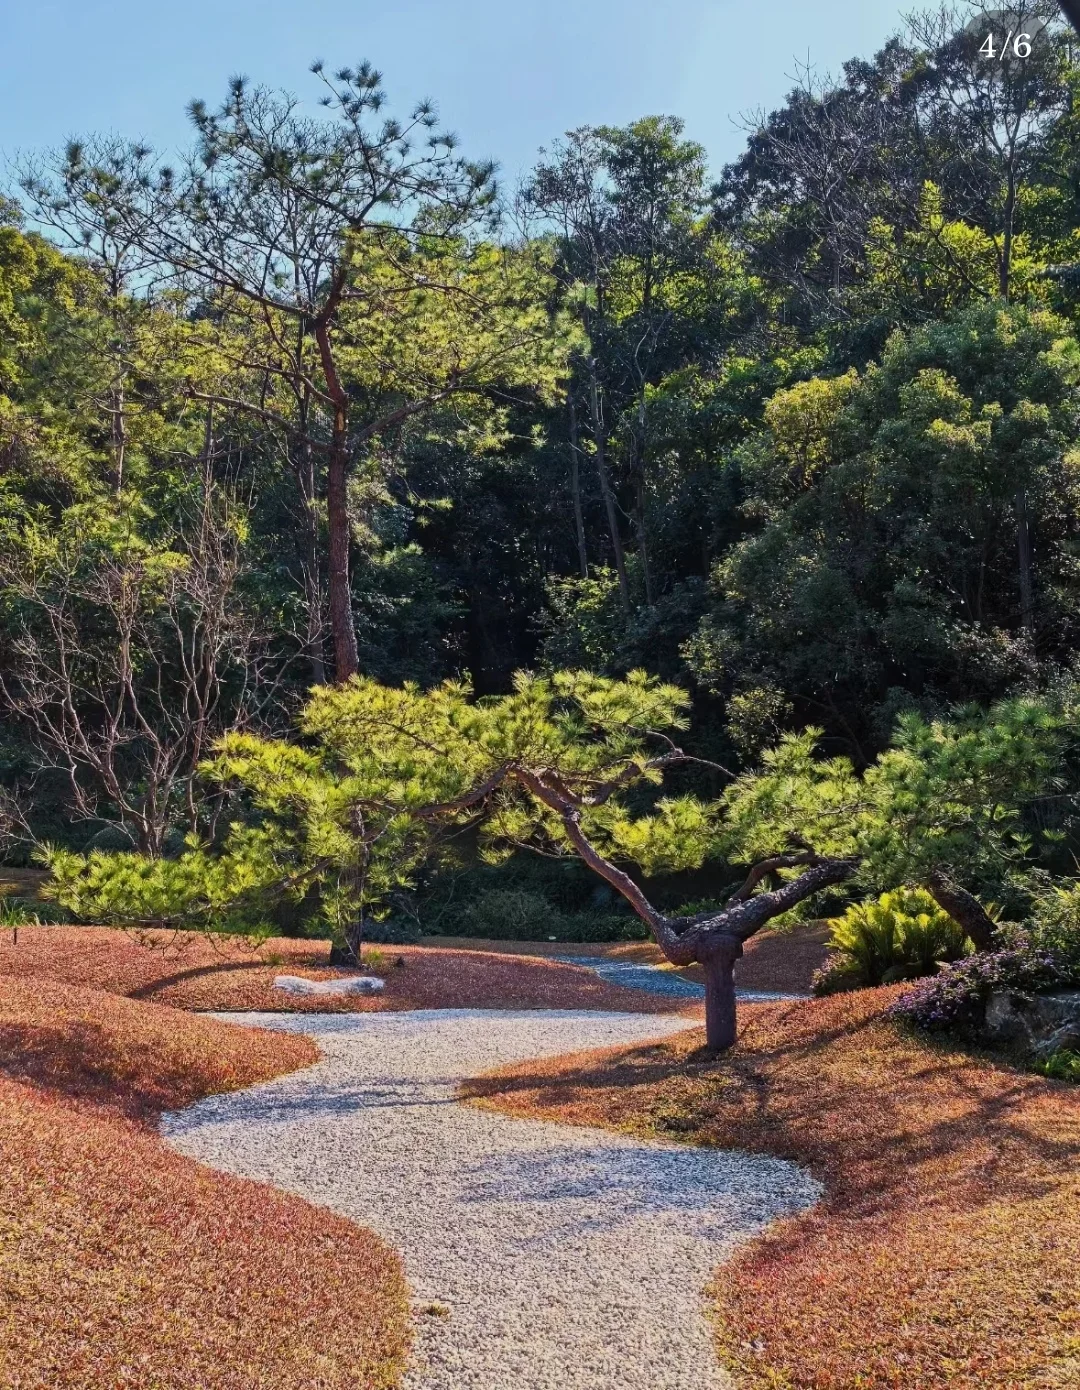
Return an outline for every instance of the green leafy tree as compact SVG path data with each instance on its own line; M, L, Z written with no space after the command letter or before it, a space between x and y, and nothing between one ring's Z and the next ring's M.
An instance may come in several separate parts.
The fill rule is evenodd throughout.
M1022 865L1031 854L1020 817L1024 805L1053 786L1071 717L1028 700L943 725L926 725L912 717L901 726L895 746L861 777L848 760L816 757L816 730L787 738L765 755L760 770L735 779L717 803L662 792L667 772L701 763L673 740L686 727L686 693L636 671L622 681L564 671L548 677L519 675L512 695L476 700L464 685L449 683L427 692L361 680L316 691L300 721L306 745L229 735L207 771L214 781L239 783L262 816L258 828L236 824L223 853L249 862L238 882L303 891L317 881L333 924L355 943L363 915L411 877L432 853L440 833L478 825L488 857L496 861L520 847L577 856L629 902L671 962L705 969L708 1046L728 1048L735 1040L734 967L750 935L815 894L850 880L924 883L980 949L992 945L994 926L975 897L956 880L991 866ZM114 880L103 857L52 856L57 895L66 906L96 916L124 917L149 892L161 911L170 878L196 882L207 852L197 849L159 871L130 855L117 858ZM652 904L630 865L650 875L701 866L710 857L748 866L745 880L716 906L688 916L668 916ZM199 906L208 913L228 906L208 887ZM175 914L191 912L190 886L176 898Z
M647 873L693 866L724 847L724 827L714 808L690 796L661 799L652 814L634 814L625 798L638 789L657 791L667 770L697 761L673 744L670 734L685 726L686 695L638 673L618 682L585 674L563 673L547 678L519 676L513 695L476 701L462 685L447 684L425 694L414 687L393 690L365 679L315 692L300 726L312 749L238 735L227 738L209 772L217 780L237 779L267 820L257 833L238 825L226 843L223 854L253 860L239 881L258 886L320 884L336 925L352 919L352 941L365 910L403 882L431 852L433 833L480 820L489 854L497 858L520 844L579 856L631 904L673 962L702 962L708 981L707 1015L710 1046L731 1046L735 1029L733 969L746 937L817 890L851 876L856 863L799 848L772 855L754 868L723 909L672 919L651 905L637 881L616 861L637 862ZM198 876L206 851L194 848L190 855L157 871L133 856L117 856L113 878L103 857L51 856L58 897L75 910L122 919L140 901L153 900L160 915L171 879ZM755 892L766 874L797 866L802 872L781 887ZM174 905L176 915L191 914L192 894L187 886ZM199 906L206 912L224 908L209 886Z
M579 316L589 351L578 354L567 390L579 557L586 553L577 470L584 449L578 437L578 415L586 415L623 614L629 615L633 601L619 512L631 517L642 599L651 606L662 588L651 554L652 501L663 479L649 419L657 386L700 354L716 355L756 325L760 308L759 287L745 272L741 259L706 218L707 194L704 148L683 138L683 122L671 117L646 117L625 127L585 127L567 134L536 167L522 197L526 210L540 217L556 238L562 294ZM579 570L588 579L587 556Z
M917 703L929 710L972 699L993 700L1021 680L1047 675L1074 647L1080 597L1075 585L1072 527L1079 500L1075 468L1077 348L1062 322L1049 313L993 304L891 339L881 363L861 376L808 382L781 392L766 409L766 430L738 454L749 516L761 518L758 530L730 550L714 570L715 603L686 650L698 677L723 691L738 679L774 686L866 761L883 743L897 709Z
M499 247L481 239L494 223L492 167L460 158L451 135L438 131L433 108L421 102L405 122L377 118L384 102L380 75L367 65L341 69L331 80L316 63L333 121L300 117L293 98L234 81L227 101L214 113L197 101L190 109L199 144L180 176L161 169L153 194L168 205L159 217L136 198L120 203L121 221L161 265L202 295L211 313L233 319L237 343L223 346L246 387L234 396L193 386L193 398L251 416L280 431L302 463L300 472L314 492L313 457L323 460L328 556L328 599L337 677L343 681L359 669L350 580L350 480L377 456L377 445L403 423L454 396L477 398L520 384L543 390L553 376L564 346L543 308L546 284L542 247Z

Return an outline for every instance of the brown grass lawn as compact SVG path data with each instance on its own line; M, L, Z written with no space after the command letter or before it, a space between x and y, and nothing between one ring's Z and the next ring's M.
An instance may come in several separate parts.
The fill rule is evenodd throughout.
M83 1390L91 1386L183 1390L368 1390L396 1385L408 1341L407 1293L398 1256L371 1233L268 1187L217 1174L165 1148L153 1130L153 1117L162 1109L294 1069L313 1060L317 1051L307 1038L231 1027L154 1004L54 981L0 977L0 1384L6 1390Z
M608 985L588 969L539 958L440 948L383 946L365 948L374 972L385 978L385 991L372 997L294 997L272 989L273 977L287 972L321 979L343 973L328 967L329 942L273 939L256 952L248 945L191 933L161 932L137 935L107 927L19 927L17 946L10 931L0 932L0 974L18 978L49 978L191 1010L372 1011L445 1007L602 1009L641 1012L686 1011L686 1001ZM145 936L157 943L153 950L140 942Z
M817 922L785 931L762 931L746 943L745 954L736 967L737 984L742 988L790 993L809 993L814 973L824 962L828 954L826 940L829 928L825 922ZM667 963L658 946L651 941L595 943L494 941L453 937L430 937L423 944L444 949L496 952L501 954L546 956L563 955L596 956L661 965ZM677 971L689 979L702 980L699 966Z
M882 1016L897 987L807 1002L744 1006L738 1047L724 1060L706 1060L696 1028L654 1045L529 1063L468 1084L467 1091L482 1103L520 1114L771 1153L807 1164L827 1185L823 1203L748 1246L718 1272L714 1288L721 1355L740 1385L758 1390L1015 1390L1063 1390L1080 1386L1080 1090L910 1037Z

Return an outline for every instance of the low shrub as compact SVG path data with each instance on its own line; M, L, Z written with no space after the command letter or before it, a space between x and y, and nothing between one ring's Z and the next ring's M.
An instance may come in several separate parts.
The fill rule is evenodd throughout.
M0 895L0 929L9 929L30 925L64 924L70 920L69 915L58 905L46 902L33 902L17 895Z
M1056 886L1039 897L1035 903L1030 928L1030 938L1037 947L1052 952L1064 968L1080 978L1080 883L1073 883L1066 886Z
M570 942L605 942L642 941L651 939L651 934L643 922L635 916L617 912L601 912L597 911L565 915L560 940Z
M553 933L551 927L562 916L540 894L517 890L490 890L480 894L472 901L461 915L460 924L467 934L485 938L519 940L541 940Z
M1080 987L1080 882L1054 888L1037 898L1030 921L1022 926L1004 924L998 928L999 950L980 953L948 967L932 979L921 982L893 1005L893 1014L927 1031L951 1031L970 1038L981 1028L988 999L996 991L1027 993Z
M622 913L595 911L566 912L561 910L539 894L520 890L495 890L481 892L457 914L442 924L444 932L494 940L589 942L603 942L646 939L648 929L635 917Z
M828 956L822 966L814 972L812 979L812 990L815 995L824 996L847 992L866 987L867 983L857 965L844 953L833 951Z
M831 920L829 944L833 954L814 978L814 992L826 995L853 988L877 986L936 973L941 962L957 961L970 949L962 929L925 890L901 888L850 906L843 915Z
M1080 1084L1080 1053L1070 1050L1063 1050L1054 1053L1039 1064L1037 1068L1041 1073L1049 1078Z
M995 952L983 952L947 967L934 977L921 981L891 1006L891 1013L926 1031L952 1031L964 1036L976 1033L982 1024L987 1000L996 991L1036 992L1080 985L1080 973L1066 956L1040 944L1028 934L1016 932L1012 934L1012 943Z

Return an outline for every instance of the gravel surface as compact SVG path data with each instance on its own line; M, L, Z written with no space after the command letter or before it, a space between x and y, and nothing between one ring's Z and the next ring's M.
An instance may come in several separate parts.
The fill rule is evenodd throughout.
M418 1336L406 1390L714 1390L730 1384L715 1358L702 1289L731 1249L777 1216L805 1207L819 1196L818 1186L795 1165L765 1157L636 1141L610 1132L513 1119L456 1101L457 1082L505 1062L653 1038L686 1026L669 1015L536 1011L435 1010L393 1014L317 1015L228 1014L229 1021L308 1033L325 1054L316 1066L249 1090L213 1097L162 1121L172 1146L217 1168L274 1183L377 1230L403 1253L416 1304Z
M609 983L659 994L703 1000L705 996L704 986L656 965L640 962L624 962L607 958L575 955L559 955L552 958L587 967ZM810 997L800 994L736 988L737 997L747 1002L761 1002Z

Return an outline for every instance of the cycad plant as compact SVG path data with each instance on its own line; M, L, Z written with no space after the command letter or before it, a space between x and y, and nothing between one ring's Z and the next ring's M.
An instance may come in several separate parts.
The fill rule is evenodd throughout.
M850 906L842 916L831 920L829 945L839 958L829 974L843 973L854 984L869 986L936 973L938 962L957 960L967 953L969 946L962 928L938 904L930 894L923 889L900 888Z

